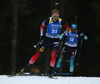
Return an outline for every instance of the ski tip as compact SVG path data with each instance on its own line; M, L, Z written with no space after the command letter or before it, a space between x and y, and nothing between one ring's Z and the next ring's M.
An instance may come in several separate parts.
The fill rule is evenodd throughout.
M13 77L15 75L7 75L7 77Z
M57 79L57 77L50 76L47 78L56 79Z
M11 75L8 75L8 77L11 77Z

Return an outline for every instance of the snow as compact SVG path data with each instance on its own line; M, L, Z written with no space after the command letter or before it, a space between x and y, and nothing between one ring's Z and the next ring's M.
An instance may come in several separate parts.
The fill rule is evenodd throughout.
M19 76L9 77L6 75L0 75L0 84L100 84L100 77L66 77L68 76L65 77L57 76L57 79L53 79L49 78L46 76Z

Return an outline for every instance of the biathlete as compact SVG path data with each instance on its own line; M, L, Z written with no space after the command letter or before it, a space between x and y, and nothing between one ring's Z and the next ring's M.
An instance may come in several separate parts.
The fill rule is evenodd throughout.
M79 38L80 37L86 40L89 38L85 35L85 34L80 32L77 28L77 24L72 23L74 24L71 25L71 29L70 27L67 34L62 34L60 37L61 40L63 37L66 37L66 39L64 39L65 43L63 48L62 49L61 54L56 65L55 73L58 71L61 66L62 60L63 62L64 57L68 56L69 53L69 60L68 58L70 66L69 69L70 75L72 75L74 70L74 62L77 51L77 47Z
M43 42L40 47L37 51L35 55L33 55L29 62L29 63L26 67L21 70L21 72L24 72L27 68L28 70L28 67L36 61L47 48L50 47L52 48L51 55L50 66L49 77L52 77L51 72L52 74L52 70L55 65L56 59L56 55L58 47L59 35L60 37L61 29L64 28L65 28L65 31L68 31L69 27L68 23L63 20L60 18L59 17L59 10L57 9L53 9L52 12L52 16L47 19L48 20L43 21L40 27L40 40L43 40ZM44 32L44 28L46 28L46 33L44 39L43 37L44 33L42 32Z

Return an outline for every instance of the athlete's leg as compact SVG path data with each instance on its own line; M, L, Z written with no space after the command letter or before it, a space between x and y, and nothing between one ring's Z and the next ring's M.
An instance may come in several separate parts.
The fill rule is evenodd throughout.
M62 64L63 57L62 52L57 62L56 68L60 68L61 66L61 62Z
M71 55L72 55L70 58L70 69L69 69L72 74L74 70L74 62L77 51L78 50L74 50Z
M64 56L65 56L67 52L66 49L67 51L66 47L63 47L62 52L61 50L61 54L57 62L56 68L60 68L61 66L62 61Z
M49 41L46 37L45 39L38 50L35 55L33 55L29 62L29 64L21 70L21 72L26 71L24 70L29 69L30 65L34 63L41 55L49 45Z
M41 54L40 49L38 49L37 53L34 55L32 57L29 62L29 64L33 64L37 59L38 58L39 58Z
M56 57L57 49L53 49L51 52L51 57L50 66L53 67L54 67L56 61Z
M33 64L40 56L45 50L48 46L47 42L48 44L48 42L49 41L45 40L38 50L36 54L32 56L32 57L29 62L31 64Z
M58 44L53 44L51 54L50 66L49 77L52 77L53 69L55 65L56 59L56 55L58 47Z
M70 59L70 72L73 72L74 70L74 62L75 56L73 55Z
M55 65L56 59L56 57L57 49L53 49L51 52L51 57L50 64L49 77L52 77L53 69Z
M59 72L58 71L61 66L63 59L64 55L65 57L66 52L65 51L66 47L62 47L64 48L62 49L61 54L57 62L56 67L54 73L55 74L57 73L55 72Z
M29 62L29 64L22 69L21 72L22 73L30 68L31 64L33 64L36 60L41 54L40 49L38 49L37 53L34 55L32 57Z

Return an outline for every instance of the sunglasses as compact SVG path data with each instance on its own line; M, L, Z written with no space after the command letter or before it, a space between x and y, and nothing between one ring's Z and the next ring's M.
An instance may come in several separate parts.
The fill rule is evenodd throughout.
M71 30L76 30L76 28L71 28Z
M57 16L52 15L53 18L59 18L59 15Z

